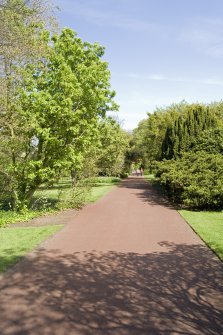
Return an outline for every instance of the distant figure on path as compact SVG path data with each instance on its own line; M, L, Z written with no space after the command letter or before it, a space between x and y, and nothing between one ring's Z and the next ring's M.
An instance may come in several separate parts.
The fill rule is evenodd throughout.
M142 177L144 172L144 171L142 166L140 169L140 173Z

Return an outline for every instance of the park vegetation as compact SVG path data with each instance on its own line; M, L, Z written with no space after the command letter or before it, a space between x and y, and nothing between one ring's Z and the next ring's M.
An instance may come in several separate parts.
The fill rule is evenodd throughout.
M92 44L82 40L73 30L66 28L60 30L48 1L40 0L0 0L0 227L12 223L28 220L43 213L65 208L76 208L87 202L95 201L106 193L124 177L128 175L131 166L137 168L141 166L155 174L156 178L173 201L188 207L204 209L223 209L223 102L206 105L182 103L163 108L157 108L153 114L149 114L147 119L141 121L136 129L131 134L123 130L117 117L108 116L119 110L115 100L115 92L111 89L109 68L104 58L105 49L97 43ZM2 256L0 262L0 272L4 271L45 238L59 230L61 226L50 225L45 227L24 227L0 229L0 252ZM219 212L210 220L219 219L214 227L208 217L208 234L203 233L203 212L197 212L197 217L186 210L180 212L197 232L202 234L209 245L223 258L222 240L217 237L222 233Z
M163 108L159 108L152 114L148 114L148 118L140 122L138 126L134 131L129 154L134 161L141 160L144 166L154 173L165 191L174 202L195 209L216 209L218 210L223 208L223 103L199 104L190 104L184 102Z
M223 209L223 103L199 104L189 104L185 102L157 109L138 125L131 134L123 130L117 118L108 116L119 109L115 101L115 92L111 89L109 68L104 58L104 48L97 43L92 44L82 40L73 30L66 28L59 30L48 2L41 0L0 0L0 210L11 210L15 212L22 212L32 209L37 205L41 207L41 202L37 199L41 191L67 184L72 191L68 202L63 195L63 206L74 207L85 200L83 195L94 184L96 176L122 177L127 175L131 166L143 166L156 176L163 188L173 201L188 207L199 209Z
M108 112L118 111L118 107L114 100L115 94L110 85L110 74L107 62L103 61L104 48L97 43L91 44L82 40L73 30L66 28L59 31L56 26L52 13L46 1L38 0L3 0L0 4L0 210L6 209L20 212L32 208L34 198L41 187L51 187L64 178L70 177L76 207L78 195L84 192L85 186L90 184L89 180L97 175L104 176L123 176L128 169L125 158L130 136L121 127L116 118L108 116Z

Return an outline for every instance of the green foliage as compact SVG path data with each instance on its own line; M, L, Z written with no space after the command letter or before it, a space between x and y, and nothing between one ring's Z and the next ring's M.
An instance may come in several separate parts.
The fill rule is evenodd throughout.
M0 200L4 206L18 207L21 203L20 192L17 181L18 175L17 161L26 155L26 145L23 131L27 131L28 124L25 120L21 112L22 105L21 98L19 98L21 88L25 86L23 69L27 64L34 63L39 56L45 57L46 45L44 34L44 18L41 18L43 11L47 12L47 9L42 0L32 0L28 1L22 0L2 0L0 8L0 38L1 42L0 55L0 66L1 70L0 83L0 181L0 187L1 191Z
M14 223L27 221L40 216L44 214L45 214L45 212L33 211L28 211L21 213L17 213L13 211L0 211L0 227L5 225Z
M183 102L179 104L174 104L169 107L158 109L152 114L148 114L148 118L140 122L138 126L133 132L133 137L131 142L132 160L142 160L147 171L151 172L155 172L163 187L174 201L181 204L195 208L223 208L223 191L222 187L223 181L223 172L222 168L223 164L223 103L221 102L208 105L200 104L189 104Z
M157 175L160 179L161 184L164 186L168 193L175 202L184 204L185 205L196 208L223 208L223 155L218 153L214 154L202 151L194 153L192 152L183 154L182 157L176 160L163 161L158 164L157 171Z
M0 87L0 209L11 209L24 212L32 206L46 210L50 207L65 206L76 206L83 201L85 195L89 190L89 179L99 173L103 175L122 175L127 173L128 165L125 154L128 147L129 137L115 120L106 117L107 111L114 111L118 108L113 99L115 94L110 87L110 74L107 63L102 60L104 53L104 48L97 43L91 44L80 39L75 32L68 28L63 29L60 34L52 34L53 28L48 1L38 0L3 0L0 4L0 66L1 70ZM66 198L61 192L55 196L52 191L50 197L39 197L35 199L34 194L43 184L50 186L62 177L71 173L72 177L72 185ZM45 30L47 24L51 31ZM63 201L57 201L60 197Z
M188 105L180 115L176 115L173 119L171 125L167 126L165 137L162 144L162 158L170 159L179 157L183 152L188 151L191 147L192 143L196 141L207 129L212 129L218 126L218 119L215 113L207 106L196 104L198 105Z
M147 132L147 128L148 124L147 125L147 120L142 120L138 125L138 126L133 132L131 135L130 142L130 147L127 153L127 158L129 161L133 169L137 168L139 164L148 165L147 157L148 153L148 146L145 142Z
M204 131L199 137L194 138L191 142L191 150L195 152L204 151L205 151L209 153L219 153L223 154L223 127L218 127L210 129Z
M180 113L184 112L187 104L184 101L179 104L174 104L168 107L164 108L157 108L153 114L148 113L148 118L140 122L138 126L133 132L131 143L131 148L130 153L132 161L141 161L144 167L149 169L150 172L152 172L154 162L162 159L163 142L166 134L167 129L172 123Z
M181 210L180 213L183 217L192 227L200 236L214 252L218 255L221 260L223 260L223 212L210 212L204 211L200 212L196 211L196 212L193 211Z
M179 157L184 151L190 150L198 138L208 129L222 128L223 112L223 106L222 102L208 105L196 104L189 104L184 101L178 104L172 104L171 106L163 108L157 108L153 114L148 114L148 118L140 122L138 126L133 132L131 142L130 156L132 161L143 161L144 166L152 171L153 164L155 161L159 161L165 158L168 159Z
M89 202L93 202L101 197L110 190L111 190L113 186L118 184L120 182L120 178L116 177L97 177L86 179L81 179L76 182L73 186L71 178L66 177L61 179L58 183L50 186L43 186L35 193L34 198L34 209L37 205L40 210L47 210L52 209L52 202L56 209L74 208L78 208L82 207L85 203ZM43 199L46 206L46 208L41 207Z
M4 162L0 170L9 185L10 201L12 208L19 209L29 205L35 191L41 184L50 182L58 178L62 172L74 171L83 171L84 164L90 160L86 158L92 155L93 147L100 144L100 135L98 129L99 120L105 116L107 110L114 110L118 107L113 101L114 92L110 90L110 75L106 62L101 60L104 49L97 44L91 44L84 42L70 29L64 29L60 35L54 35L48 42L48 53L31 63L24 64L21 73L21 81L18 85L16 96L16 104L13 108L9 124L5 123L2 135L4 146L0 161ZM42 37L47 40L47 33Z
M43 27L47 24L51 28L50 22L52 18L50 14L50 9L47 2L43 0L1 0L0 7L0 39L1 43L0 54L2 57L0 62L6 64L6 68L2 71L10 71L9 67L21 60L28 60L41 51L42 53L44 46L40 40L36 40Z
M128 149L129 142L129 138L128 133L125 132L118 123L117 121L110 117L100 121L99 127L100 139L100 150L98 156L97 164L98 170L99 175L110 176L121 176L124 171L126 167L125 162L126 153Z

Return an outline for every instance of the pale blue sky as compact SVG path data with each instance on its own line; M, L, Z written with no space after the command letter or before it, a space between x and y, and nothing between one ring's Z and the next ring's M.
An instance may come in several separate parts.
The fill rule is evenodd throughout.
M104 59L109 63L112 87L116 92L116 100L120 107L118 114L119 119L123 121L125 129L131 129L137 126L138 122L146 117L146 112L153 112L156 106L163 106L183 100L190 102L209 102L223 99L223 0L55 0L60 7L59 20L61 27L66 26L74 29L83 40L91 42L97 41L106 48Z

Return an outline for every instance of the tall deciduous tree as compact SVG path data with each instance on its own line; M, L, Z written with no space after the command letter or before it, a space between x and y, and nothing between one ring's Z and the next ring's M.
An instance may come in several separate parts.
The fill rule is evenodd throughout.
M99 174L103 175L112 176L121 176L125 169L125 156L128 149L129 141L129 135L124 131L116 120L110 117L108 117L100 122L99 128L100 136L100 149L98 157L98 161L97 163Z
M23 206L30 202L32 195L40 185L57 177L62 171L82 168L85 153L98 138L98 121L106 115L107 110L114 110L118 107L113 101L114 93L110 88L110 73L106 62L100 60L105 50L100 45L83 42L71 29L64 29L60 35L54 35L52 39L49 39L47 55L39 59L38 63L27 64L24 68L22 82L16 98L16 115L17 131L13 135L14 141L8 140L7 149L13 153L10 157L10 163L4 172L8 174L12 190L14 207ZM50 35L46 33L44 37L45 41Z
M46 44L42 35L44 24L43 14L48 12L45 5L46 2L41 0L0 0L0 183L0 187L4 189L4 193L14 193L13 198L17 197L14 191L12 172L16 157L17 147L21 146L20 136L18 139L18 132L21 132L20 126L21 122L19 115L20 101L18 98L20 88L24 85L23 78L23 74L21 68L30 62L34 62L39 55L43 55L46 49Z
M174 104L169 107L165 108L157 108L153 114L148 113L148 118L140 122L137 128L133 131L132 150L132 157L136 156L138 160L142 159L144 167L151 168L154 161L162 159L162 152L163 148L162 145L168 125L169 127L179 114L181 110L184 110L185 106L185 102L183 102L179 104Z

